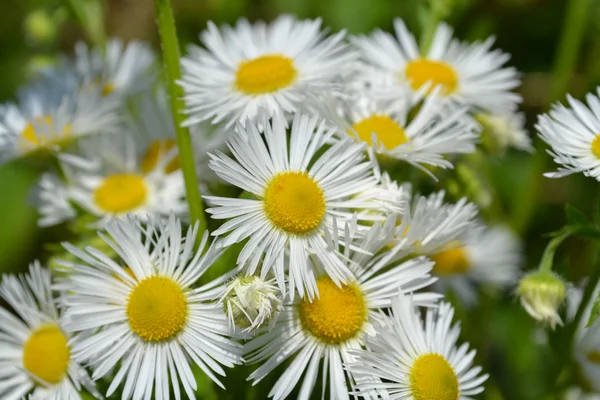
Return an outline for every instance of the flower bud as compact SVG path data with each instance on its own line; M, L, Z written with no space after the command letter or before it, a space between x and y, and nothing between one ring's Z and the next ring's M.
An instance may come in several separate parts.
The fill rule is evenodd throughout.
M532 317L540 321L549 325L554 329L557 324L562 325L562 321L557 311L559 307L564 301L566 294L566 286L559 276L550 271L538 271L528 275L521 279L517 291L520 298L521 304Z
M252 331L255 331L274 322L281 308L281 298L279 289L274 284L274 280L264 281L258 277L254 276L244 276L242 277L237 277L228 284L222 299L228 319L231 332L237 335L245 336Z

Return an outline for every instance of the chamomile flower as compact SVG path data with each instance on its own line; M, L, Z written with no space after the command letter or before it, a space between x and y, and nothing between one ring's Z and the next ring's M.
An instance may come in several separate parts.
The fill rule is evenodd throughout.
M0 106L0 163L16 158L28 156L39 153L47 152L56 153L77 139L87 135L104 133L115 129L119 122L119 116L117 112L118 104L110 99L101 98L97 90L90 89L80 90L71 87L68 82L63 85L58 83L40 82L22 90L19 94L17 103L6 103Z
M590 93L586 96L588 107L576 99L566 96L571 109L559 104L554 105L550 113L540 116L536 128L541 139L545 141L552 149L548 151L556 163L560 165L557 172L545 173L547 177L556 178L580 172L587 176L600 180L600 98ZM597 93L600 97L600 87Z
M412 204L400 218L393 243L406 239L404 252L426 255L431 255L443 250L445 246L460 238L471 225L477 214L477 207L463 198L454 204L444 202L445 191L441 191L428 196L415 196Z
M370 36L360 36L352 38L353 43L360 49L362 61L367 64L378 68L361 69L358 73L375 74L374 81L383 82L391 90L402 90L407 84L416 92L436 86L440 86L443 97L457 103L499 114L511 110L522 100L520 96L510 91L520 84L517 72L514 68L503 68L511 56L498 50L491 50L494 40L493 36L482 43L478 42L471 44L464 43L452 38L453 33L451 28L442 22L438 27L427 55L422 56L415 37L409 32L401 19L396 19L394 23L396 39L391 34L378 30ZM387 76L385 80L379 76Z
M227 320L222 308L216 302L226 275L197 289L193 286L222 253L215 245L207 246L208 234L204 234L198 250L194 250L198 225L189 228L183 238L180 221L171 215L167 222L157 216L149 219L144 229L139 220L132 217L114 220L106 226L107 235L99 233L100 237L113 248L120 258L118 263L94 248L81 250L67 243L64 247L77 258L76 262L62 262L67 272L59 286L67 291L64 301L68 320L66 326L69 331L88 331L86 337L72 346L71 353L73 358L91 366L94 380L115 372L106 395L110 396L122 385L122 399L143 398L168 399L170 391L180 399L180 384L188 398L196 399L194 392L197 387L190 364L194 363L214 381L222 387L216 375L226 375L221 365L229 367L241 362L241 346L229 339Z
M111 95L122 97L148 90L154 82L155 77L151 70L151 66L155 61L155 55L149 44L139 41L131 41L125 44L122 40L114 38L108 41L105 49L90 48L83 42L78 42L75 47L75 57L70 66L81 81L83 86L98 87L104 96Z
M319 297L312 299L305 298L287 303L280 318L273 330L247 343L245 349L250 352L247 362L265 362L248 377L256 384L291 356L294 360L277 381L268 395L281 400L288 396L304 375L298 399L309 399L321 367L324 385L329 384L329 399L349 399L348 387L353 387L362 381L344 371L342 363L351 363L354 359L350 351L362 348L366 334L374 334L373 319L381 309L391 306L391 299L401 290L418 291L427 287L436 280L430 275L432 263L424 257L400 263L396 256L401 244L382 252L394 233L395 218L391 216L383 226L378 223L371 228L365 237L353 243L351 225L346 226L344 241L354 245L362 251L352 251L349 246L345 246L344 255L348 268L356 275L345 284L337 285L324 273L322 265L316 260L318 273L317 284ZM433 293L420 292L413 294L418 305L432 306L440 296ZM333 245L338 246L337 240Z
M4 275L0 287L0 296L14 311L18 316L12 314L4 308L0 308L0 376L0 397L4 400L17 400L25 398L42 399L61 399L70 400L81 399L80 392L84 387L97 398L92 381L84 369L72 359L71 346L78 338L71 338L64 328L64 319L60 316L51 287L50 271L44 268L36 261L29 267L29 274L21 276Z
M235 160L219 152L213 155L209 165L221 178L255 196L253 199L206 197L214 207L207 210L215 219L229 219L213 235L229 234L220 240L224 247L248 239L237 260L239 268L252 276L259 266L261 279L272 273L285 294L285 266L289 271L289 283L290 297L297 289L301 298L306 294L313 299L317 288L314 272L308 263L308 254L313 253L322 260L328 274L337 285L346 282L352 275L334 250L329 249L324 236L332 233L334 218L343 223L351 219L353 210L360 209L358 216L360 220L382 220L381 215L369 215L369 209L378 207L372 202L351 198L377 184L372 172L371 163L365 160L364 147L354 143L348 138L333 145L317 157L317 153L333 134L332 130L326 128L324 121L297 114L293 120L288 148L285 117L277 115L270 121L263 119L264 136L260 134L255 121L247 120L244 126L238 125L238 133L228 143Z
M522 261L522 256L520 243L513 233L505 227L497 226L488 228L481 224L472 224L460 238L449 243L443 251L433 254L429 257L435 262L434 273L440 278L438 282L443 290L452 289L465 304L469 305L475 303L477 298L474 284L483 285L487 288L507 288L516 285L519 275L519 267Z
M366 142L373 150L375 154L406 161L413 164L427 164L451 169L452 163L443 156L447 154L471 153L475 151L475 142L479 136L478 126L474 120L467 116L467 108L444 105L438 97L439 89L435 89L434 94L417 105L417 99L400 102L396 100L384 100L365 95L361 96L353 96L339 107L340 113L332 117L338 126L338 135L343 137L348 135L360 142Z
M505 152L507 148L512 147L521 150L530 152L534 151L529 134L525 128L525 114L520 112L510 112L498 115L483 112L475 115L475 119L481 124L483 140L490 148L501 154Z
M59 180L52 172L42 178L44 184L40 187L38 207L41 214L40 225L47 225L60 222L76 215L72 203L79 209L93 216L96 221L93 225L100 226L113 217L120 217L130 213L143 218L154 212L164 215L174 212L180 216L186 213L185 192L181 171L169 171L167 167L169 160L164 158L158 161L160 167L148 171L144 170L143 158L138 156L134 140L131 136L107 134L80 142L78 155L64 154L60 156L60 164L66 181Z
M346 33L342 32L328 37L321 27L321 19L300 21L285 15L268 24L261 22L250 24L246 19L239 20L235 27L225 26L219 29L210 21L206 31L201 34L201 40L206 48L192 46L188 49L189 55L182 59L183 78L180 84L184 88L188 118L185 124L190 125L203 120L211 120L215 123L222 122L231 125L238 121L256 117L259 109L264 109L271 116L277 113L292 113L301 109L305 98L305 92L331 90L337 77L355 60L354 54L343 41Z
M448 303L442 303L438 309L428 309L424 324L415 309L412 296L400 295L392 300L392 317L381 315L376 334L367 336L367 350L354 351L355 362L348 365L348 369L357 376L371 377L371 381L363 381L357 385L358 393L387 396L391 399L404 399L469 400L472 396L483 392L483 383L489 376L480 374L482 367L472 367L475 350L469 351L467 343L457 347L456 343L460 333L458 324L451 326L454 311Z

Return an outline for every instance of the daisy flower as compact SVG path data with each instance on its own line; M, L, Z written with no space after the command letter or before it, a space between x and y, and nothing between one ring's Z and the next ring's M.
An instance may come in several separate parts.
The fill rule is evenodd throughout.
M188 55L182 59L183 76L180 84L184 89L188 118L185 124L190 125L203 120L211 120L215 123L223 121L229 125L257 116L258 110L262 108L271 116L277 113L291 113L299 110L305 100L305 92L331 90L337 77L356 59L344 42L345 32L340 32L327 38L325 31L321 30L321 19L301 21L285 15L268 24L261 22L251 24L245 19L239 20L235 27L225 26L219 30L212 21L208 23L208 29L199 36L205 47L189 46Z
M366 142L376 155L402 160L414 164L426 164L452 169L452 163L445 158L446 154L470 153L475 151L475 143L479 135L477 123L466 114L468 109L464 107L456 107L442 104L437 94L439 90L435 89L433 95L421 102L417 98L400 102L396 100L384 100L365 95L351 97L340 105L339 112L331 117L338 127L338 135L342 137L349 135L359 142Z
M475 115L475 119L481 124L482 128L483 142L488 143L491 148L497 151L502 155L508 147L513 147L519 150L530 152L534 151L530 136L525 128L526 119L524 113L520 112L510 112L498 115L487 113L479 113Z
M578 100L567 95L568 102L571 108L566 107L561 104L555 104L549 114L541 115L536 126L540 137L552 148L548 152L553 158L555 163L560 164L559 171L543 174L548 177L555 178L562 177L574 173L582 172L586 176L590 176L600 181L600 98L590 93L586 96L588 107ZM598 88L598 96L600 96L600 88Z
M63 399L68 400L81 399L79 392L84 388L99 398L92 382L85 370L71 357L71 346L77 342L77 338L71 338L64 328L64 319L60 317L51 288L51 278L49 270L42 268L37 261L29 267L29 274L21 276L4 275L0 287L0 296L14 311L18 316L13 315L4 308L0 308L0 369L2 378L0 382L0 397L4 400L17 400L25 398L44 399Z
M221 306L216 302L226 275L197 289L193 286L223 252L214 245L207 246L208 234L204 234L198 250L193 250L199 224L189 228L182 239L181 222L171 215L167 221L156 216L148 220L146 228L142 227L141 221L132 217L114 220L106 226L106 234L98 234L119 255L118 263L91 246L84 251L66 243L64 247L77 258L76 262L61 262L67 273L58 287L66 289L65 303L68 331L88 331L88 335L71 348L73 358L91 366L94 380L115 372L106 395L110 396L122 385L122 399L143 398L168 399L170 390L180 399L180 384L188 398L194 399L197 386L190 364L194 363L215 382L223 388L215 374L226 375L221 365L229 367L241 362L241 347L228 338L227 320Z
M519 267L522 261L521 245L516 237L509 229L498 226L489 228L479 223L471 225L459 239L449 243L443 251L430 255L431 260L435 262L434 273L441 278L438 282L442 290L452 289L465 304L475 304L477 296L473 283L485 285L491 288L507 288L516 285L519 275Z
M73 88L69 82L39 82L22 90L19 94L17 103L6 103L0 106L0 163L16 158L28 156L42 152L57 152L80 137L92 134L98 134L115 129L119 122L119 117L117 111L118 104L110 99L101 98L97 90L91 89L80 90Z
M314 272L307 262L309 253L315 253L323 262L331 279L339 285L351 278L351 272L339 258L335 251L328 248L324 236L332 233L334 218L343 223L351 219L353 210L363 210L357 215L360 220L384 220L380 215L369 215L369 209L378 207L370 201L351 198L375 186L377 182L372 173L371 163L365 160L364 146L353 143L349 138L338 142L323 152L320 156L316 155L333 134L332 130L325 128L325 122L296 113L291 128L290 141L288 148L285 117L277 115L270 121L263 117L264 136L260 134L256 122L249 120L237 127L238 133L227 143L236 160L219 152L213 155L209 165L221 178L255 196L255 198L237 198L205 197L214 207L206 210L216 219L229 219L213 235L227 234L221 241L223 247L248 239L237 260L238 268L245 270L248 275L253 275L260 264L260 275L263 280L272 271L284 294L284 266L289 269L289 290L292 297L296 288L302 298L306 292L313 299L317 288Z
M444 247L461 237L471 225L477 214L477 208L473 203L467 202L467 198L461 198L456 204L444 203L445 192L441 191L428 196L415 196L413 204L409 206L406 212L402 215L396 229L396 235L392 242L393 244L406 238L404 252L408 254L412 253L416 254L429 255L442 251Z
M521 100L520 96L510 91L520 84L517 72L514 68L502 68L511 56L498 50L491 50L494 40L493 36L484 42L476 42L472 44L464 43L452 38L453 32L449 26L443 23L439 24L427 55L422 56L415 37L409 32L401 19L394 19L396 39L391 34L378 30L370 36L360 36L352 38L352 42L361 52L361 57L364 63L378 68L359 69L358 74L375 74L373 79L380 82L384 80L376 75L386 75L385 84L389 90L402 90L407 84L415 92L434 87L439 85L444 98L470 107L496 113L513 110ZM357 64L358 69L363 64Z
M467 343L457 347L456 343L460 333L458 324L451 326L454 311L448 303L442 303L438 309L428 309L424 324L415 309L412 296L400 295L392 300L392 317L381 315L376 334L367 336L367 350L354 351L355 361L348 365L348 369L358 376L363 375L378 380L364 381L358 384L358 394L377 394L400 400L426 399L447 400L467 400L484 390L482 384L489 376L480 374L482 367L472 367L475 350L469 351Z
M309 399L316 382L322 364L323 383L329 382L329 399L350 399L348 388L362 382L344 371L342 363L348 363L355 360L350 351L363 348L365 335L376 333L372 322L378 311L391 305L391 299L401 290L418 291L427 287L436 280L430 275L432 263L423 257L400 263L396 256L401 244L390 250L384 251L386 245L394 234L395 218L390 217L383 226L377 222L363 238L354 243L361 251L352 251L349 246L345 246L344 259L349 269L356 275L345 284L337 285L323 272L323 266L315 259L319 272L317 282L319 297L311 301L307 298L292 301L285 305L283 313L273 330L247 343L245 349L250 352L247 362L265 362L248 377L256 384L288 358L294 359L279 378L268 395L281 400L288 396L304 375L298 399ZM421 305L433 306L440 296L428 292L414 293L415 301ZM347 225L344 241L351 244L353 234L351 227ZM339 245L335 240L333 246Z
M79 142L79 154L62 154L59 161L65 180L60 180L52 173L48 173L42 177L39 192L38 208L42 217L37 224L45 226L66 220L76 215L74 207L95 217L94 225L101 226L114 216L119 217L131 213L143 218L154 212L164 215L173 212L183 216L186 212L185 193L181 170L168 171L169 159L161 159L157 161L159 166L149 171L144 170L144 158L138 156L133 138L129 135L107 134Z

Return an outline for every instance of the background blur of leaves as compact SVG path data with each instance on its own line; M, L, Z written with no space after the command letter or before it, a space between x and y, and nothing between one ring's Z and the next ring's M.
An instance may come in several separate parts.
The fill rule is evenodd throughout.
M511 64L523 72L524 83L521 89L531 131L537 114L545 110L550 82L549 75L568 0L452 0L454 8L449 22L455 27L459 37L470 41L496 34L498 47L512 54ZM509 295L502 302L485 295L476 310L458 310L458 317L462 319L464 337L479 350L478 361L487 367L493 378L486 385L485 399L549 399L555 382L546 382L545 375L555 368L548 346L544 346L544 335ZM540 173L554 168L542 145L536 140L537 154L509 153L503 158L490 160L492 182L497 192L495 201L502 207L504 220L520 232L527 248L527 269L536 266L547 239L542 235L560 228L564 222L563 204L570 203L592 215L597 209L597 183L579 174L558 180L544 179ZM394 17L402 16L412 30L418 33L424 0L173 0L182 44L197 41L197 36L209 19L221 23L232 23L242 15L252 20L271 19L282 13L292 13L301 18L320 16L332 30L346 29L352 33L367 33L377 27L390 31ZM76 41L86 39L66 0L3 0L3 11L0 15L0 101L12 100L17 89L37 67L51 61L57 52L69 52ZM37 177L35 169L12 163L0 168L0 272L23 270L32 259L43 255L42 242L59 240L57 230L40 231L36 227L35 210L30 206L31 188ZM150 0L105 0L107 36L142 39L157 43L153 4ZM577 70L573 72L570 92L578 97L600 85L600 23L600 1L592 0L593 7ZM594 261L592 245L573 238L557 256L558 271L571 282L578 282L587 275ZM244 393L236 392L247 386L231 384L245 379L246 370L240 367L227 376L228 393L219 392L219 397L236 398L262 398L260 387Z

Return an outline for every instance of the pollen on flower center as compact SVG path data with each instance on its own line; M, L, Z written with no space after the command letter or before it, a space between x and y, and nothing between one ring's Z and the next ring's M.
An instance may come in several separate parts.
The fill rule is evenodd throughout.
M147 188L143 178L137 174L126 173L122 174L115 174L107 176L94 191L94 200L96 205L104 211L112 213L123 213L134 209L140 206L145 202L147 195Z
M432 86L442 86L442 93L448 95L456 91L458 84L458 74L452 66L444 62L425 59L417 59L407 63L404 71L406 79L408 79L412 88L416 90L428 82L431 82Z
M464 247L458 247L443 251L431 256L431 260L435 262L434 269L433 267L434 272L440 275L448 275L465 273L471 267L469 259Z
M459 384L458 379L453 369L445 358L438 354L431 353L419 356L415 361L410 372L410 384L412 397L416 400L459 400Z
M373 132L377 136L377 140L382 143L386 150L392 150L397 147L408 142L408 140L404 128L397 123L388 115L374 115L356 123L348 133L352 136L356 133L361 141L367 142L369 146L372 146L372 142Z
M592 152L596 157L600 159L600 134L597 134L591 144L591 148Z
M187 300L181 288L176 282L169 278L161 276L152 276L141 281L131 292L127 300L126 311L130 326L133 332L146 341L155 342L169 340L179 333L186 324L187 316Z
M148 147L141 160L141 168L142 172L147 173L153 171L161 160L169 154L176 145L176 141L173 139L159 139L152 142ZM164 172L168 174L180 169L180 163L178 155L174 155L164 167Z
M291 234L302 234L310 232L321 223L326 210L324 193L317 183L304 172L285 172L277 175L269 182L264 195L264 208L268 217L275 226Z
M63 127L62 132L56 132L54 125L53 118L48 115L43 116L39 116L35 118L35 123L29 121L21 132L19 145L22 147L47 147L55 144L59 144L63 141L68 140L72 129L70 124L65 124Z
M312 335L325 343L338 344L353 338L362 329L367 317L367 309L364 297L359 288L353 284L338 287L329 277L317 279L319 297L310 302L306 297L299 305L299 314L302 326Z
M41 381L52 384L59 383L67 373L70 356L70 351L67 345L67 339L61 331L59 327L55 325L44 325L33 332L24 344L23 351L23 364L25 369Z
M274 92L288 86L293 83L297 75L297 71L293 64L295 60L280 54L270 54L241 62L236 73L235 87L239 90L249 95L256 95Z

